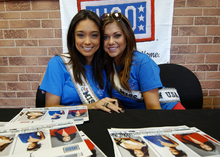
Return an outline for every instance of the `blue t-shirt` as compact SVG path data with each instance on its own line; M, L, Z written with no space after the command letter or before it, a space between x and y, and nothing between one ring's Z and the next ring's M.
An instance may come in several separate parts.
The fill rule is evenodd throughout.
M37 139L41 139L41 136L37 135L37 132L32 132L30 133L23 133L18 135L20 139L23 143L28 143L28 138L29 140L30 136L33 138Z
M156 145L160 147L164 147L164 145L162 145L160 141L161 141L171 144L175 144L173 142L167 139L165 139L161 136L159 135L155 135L157 136L144 136L144 138L148 140L149 141L150 141Z
M134 55L133 60L130 71L130 75L129 84L131 90L141 91L141 93L157 88L162 88L163 86L160 77L160 69L158 65L147 55L143 53L135 51L134 50ZM118 98L123 105L126 109L146 109L145 103L140 101L135 100L124 96L120 94L117 90L113 89L112 93L114 97ZM178 102L173 102L171 103L161 103L161 108L164 109L172 109L177 103ZM121 68L118 65L117 68Z
M48 92L61 97L61 100L60 105L73 106L82 104L82 103L74 85L71 79L71 77L64 64L63 60L58 56L54 56L49 62L43 79L41 84L40 87L41 90ZM98 98L101 99L107 97L108 97L108 95L105 86L104 89L100 89L98 84L93 77L92 66L88 65L85 65L85 69L86 69L85 73L88 81L91 87ZM106 83L106 74L104 70L103 69L104 86Z

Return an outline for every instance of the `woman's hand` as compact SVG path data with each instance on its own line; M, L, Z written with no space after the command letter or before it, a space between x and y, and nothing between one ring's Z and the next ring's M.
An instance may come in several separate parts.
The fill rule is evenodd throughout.
M87 105L88 107L88 109L100 109L107 112L111 113L111 109L112 110L118 113L123 112L124 112L122 108L120 108L118 103L117 99L112 99L114 98L105 97L107 98L104 98L98 101Z

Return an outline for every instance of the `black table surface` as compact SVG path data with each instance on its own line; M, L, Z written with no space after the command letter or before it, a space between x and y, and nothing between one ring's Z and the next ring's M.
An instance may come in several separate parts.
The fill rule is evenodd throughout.
M111 114L98 110L89 110L89 121L81 125L77 125L78 130L82 130L105 154L109 157L113 157L114 155L113 146L109 135L107 129L110 128L134 128L153 127L174 126L185 125L191 127L195 127L201 130L216 139L220 141L220 109L206 109L208 110L202 109L189 109L187 110L125 110L125 113L111 113ZM19 113L21 109L0 109L0 121L8 121L12 119L15 115Z

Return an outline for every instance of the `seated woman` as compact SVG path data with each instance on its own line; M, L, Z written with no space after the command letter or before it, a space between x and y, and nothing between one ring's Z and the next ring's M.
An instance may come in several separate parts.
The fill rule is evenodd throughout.
M100 17L102 21L104 34L104 42L103 47L106 53L104 57L105 63L105 68L109 82L109 91L110 95L120 100L123 106L127 109L179 109L185 109L179 102L159 102L159 94L158 89L163 88L162 83L160 79L160 70L157 64L147 55L137 51L136 46L135 36L129 21L123 14L117 12L111 13L113 14L105 13Z
M49 62L43 79L40 86L40 90L46 91L45 102L46 107L59 107L81 105L86 106L90 109L100 109L110 113L112 110L119 113L122 109L118 107L118 103L116 99L109 98L106 89L106 74L103 68L102 57L103 53L100 47L100 41L102 41L102 31L101 22L98 16L94 12L86 10L80 10L73 18L70 24L67 36L67 41L68 53L60 55L54 56Z

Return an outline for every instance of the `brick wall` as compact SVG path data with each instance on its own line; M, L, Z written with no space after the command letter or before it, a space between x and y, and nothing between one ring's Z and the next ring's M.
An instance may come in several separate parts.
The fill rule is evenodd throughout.
M35 107L35 96L39 81L43 72L46 68L48 62L55 53L62 53L61 28L59 0L43 1L24 1L0 1L0 108L31 107ZM220 48L220 0L174 0L174 8L171 53L171 63L177 63L185 66L194 72L199 79L203 89L204 101L203 108L220 108Z

